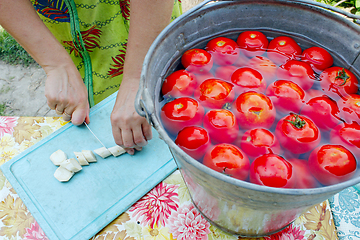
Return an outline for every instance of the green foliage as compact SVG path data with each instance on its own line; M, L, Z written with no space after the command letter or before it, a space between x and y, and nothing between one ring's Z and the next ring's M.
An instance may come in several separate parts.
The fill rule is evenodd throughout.
M5 116L6 104L7 103L4 103L0 104L0 116Z
M316 0L314 1L320 2L334 6L344 9L352 13L352 14L356 14L360 15L360 0Z
M28 66L31 64L35 63L35 61L16 41L12 36L0 27L0 60L4 61L6 63L14 65L19 64L23 65L24 66Z

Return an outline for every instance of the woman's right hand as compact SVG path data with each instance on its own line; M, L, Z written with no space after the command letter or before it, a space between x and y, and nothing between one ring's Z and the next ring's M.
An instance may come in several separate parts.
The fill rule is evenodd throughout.
M66 122L71 120L74 125L81 125L84 121L89 123L89 107L87 89L80 74L72 61L56 66L47 66L43 67L47 75L45 86L45 95L47 99L47 103L50 108L56 111L57 114L61 115Z

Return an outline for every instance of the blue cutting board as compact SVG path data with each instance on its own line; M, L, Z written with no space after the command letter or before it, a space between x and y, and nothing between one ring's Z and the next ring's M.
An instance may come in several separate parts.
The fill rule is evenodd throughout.
M69 182L62 183L55 179L53 175L57 167L50 161L49 156L55 151L61 148L69 157L75 157L73 152L84 150L94 150L102 146L84 125L80 126L75 126L69 123L0 167L2 171L29 210L46 234L51 240L60 239L84 240L89 239L127 209L177 168L167 145L158 137L158 133L153 129L153 139L139 152L134 155L124 154L118 157L110 157L103 159L97 156L98 161L87 166L83 166L82 170L74 175ZM111 132L110 114L115 102L116 92L91 109L89 126L102 142L108 147L116 146Z

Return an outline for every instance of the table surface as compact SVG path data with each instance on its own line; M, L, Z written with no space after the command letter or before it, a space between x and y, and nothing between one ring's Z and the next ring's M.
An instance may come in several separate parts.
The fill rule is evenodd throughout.
M187 189L178 170L161 182L130 208L93 237L92 239L160 240L217 239L225 240L246 239L227 234L208 223L196 210L191 202ZM356 186L344 190L330 199L314 207L294 221L290 226L281 232L268 237L259 239L354 239L360 239L360 198L359 191ZM0 165L8 161L18 154L41 140L66 124L61 118L45 117L0 117ZM38 224L3 174L0 171L0 239L48 239Z

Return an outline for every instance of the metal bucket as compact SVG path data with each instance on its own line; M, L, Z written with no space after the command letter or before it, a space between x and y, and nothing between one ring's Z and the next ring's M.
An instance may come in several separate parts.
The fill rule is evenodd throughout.
M280 0L239 0L237 1L219 1L215 2L207 1L197 6L175 20L165 29L161 33L151 46L145 59L142 71L141 81L135 104L139 114L146 117L169 147L176 161L189 190L193 202L204 217L214 225L228 232L248 237L256 237L268 235L279 231L291 224L296 218L313 206L322 202L344 189L360 182L359 170L354 179L334 185L310 189L290 189L274 188L257 185L235 179L214 171L208 168L186 154L176 145L163 128L159 114L161 95L161 86L164 79L173 69L174 63L178 62L183 52L195 46L203 47L203 41L221 35L226 35L234 38L243 30L254 29L265 32L267 36L287 35L293 37L303 49L308 47L317 45L326 48L334 57L334 64L350 69L359 79L360 61L360 27L342 16L344 14L353 18L360 18L329 6L311 1L301 0L288 1Z

